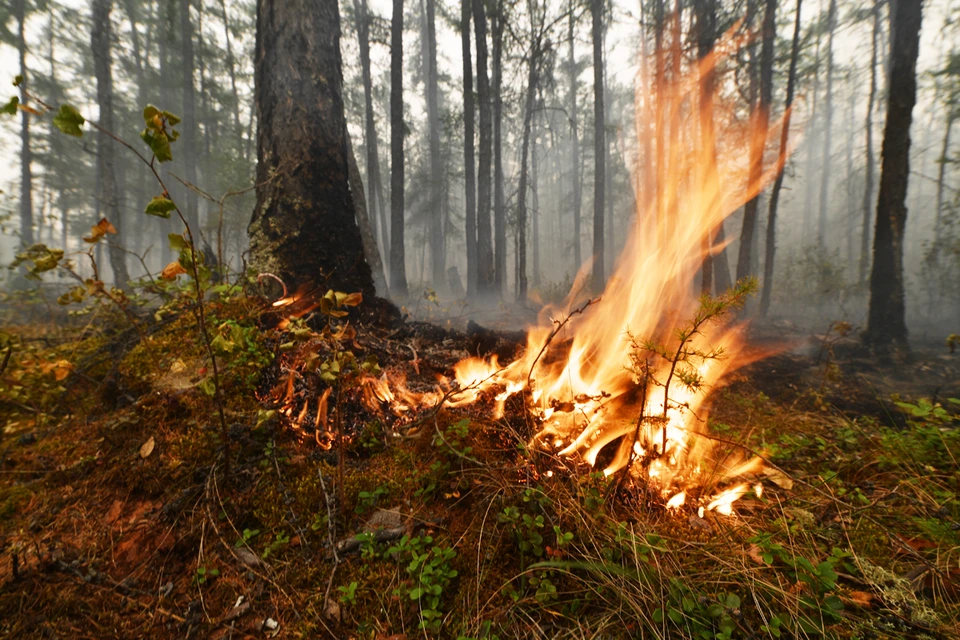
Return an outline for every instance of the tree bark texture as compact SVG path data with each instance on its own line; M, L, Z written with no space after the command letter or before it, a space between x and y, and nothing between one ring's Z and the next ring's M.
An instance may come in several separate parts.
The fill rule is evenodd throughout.
M347 292L375 293L370 268L366 263L349 182L348 142L342 95L339 10L336 0L291 0L281 3L258 0L255 63L256 104L260 123L257 138L257 204L249 227L251 264L260 271L273 273L284 280L291 289L301 284L324 286Z
M115 238L107 237L103 240L109 242L109 259L116 287L126 288L129 277L125 262L125 253L121 247L124 237L120 202L121 196L117 181L116 148L111 140L105 133L98 131L97 140L97 159L100 178L97 191L103 214L118 232ZM111 61L111 25L110 20L111 0L93 0L92 13L91 45L94 61L94 68L97 84L97 94L100 126L108 131L114 131L113 92Z
M922 0L899 0L894 7L891 65L887 103L887 113L882 150L882 160L874 245L874 256L870 284L870 298L867 329L864 336L866 341L875 346L906 346L907 332L905 321L903 266L903 248L905 224L907 216L906 199L909 177L910 128L912 121L912 112L916 102L916 65L922 16Z

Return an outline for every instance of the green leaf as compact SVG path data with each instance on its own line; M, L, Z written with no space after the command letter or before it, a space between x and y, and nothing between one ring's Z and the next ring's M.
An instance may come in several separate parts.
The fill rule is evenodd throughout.
M0 107L0 112L13 116L15 116L17 112L19 103L19 97L13 96L1 109Z
M168 125L172 127L175 126L181 122L181 118L176 115L164 110L162 113L166 120Z
M155 196L145 208L145 213L167 219L171 218L171 213L177 206L169 199L162 196Z
M187 246L187 240L180 234L172 233L168 235L168 239L169 245L172 250L179 251L183 249Z
M170 144L170 140L162 129L157 129L152 127L148 127L141 132L140 137L150 148L157 160L162 163L173 160Z
M156 116L161 114L161 111L156 107L152 105L147 105L143 111L143 116L145 123L149 126L153 125L153 121Z
M23 83L23 75L19 74L14 77L13 86L18 87Z
M79 137L83 136L81 127L85 122L84 118L75 107L65 104L60 106L58 113L53 119L53 123L59 130L68 135Z

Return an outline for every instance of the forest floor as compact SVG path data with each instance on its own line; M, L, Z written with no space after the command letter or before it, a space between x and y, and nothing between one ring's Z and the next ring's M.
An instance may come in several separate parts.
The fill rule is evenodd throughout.
M411 322L391 325L350 315L355 334L334 314L286 323L276 309L237 290L223 289L207 310L219 357L225 424L220 423L208 359L188 298L174 298L131 327L126 317L101 307L74 318L41 305L8 307L0 347L0 414L4 423L0 451L0 636L12 638L417 638L816 638L952 638L960 636L960 435L951 398L960 397L960 357L937 345L917 349L909 362L882 366L836 335L810 337L774 324L753 329L756 343L791 342L796 347L737 371L712 395L709 424L718 457L746 452L763 454L768 467L729 517L689 508L668 512L655 492L527 447L535 427L520 395L510 398L503 418L493 419L490 398L459 408L417 408L398 416L365 403L360 372L404 375L411 390L428 389L468 352L495 351L508 360L517 340Z

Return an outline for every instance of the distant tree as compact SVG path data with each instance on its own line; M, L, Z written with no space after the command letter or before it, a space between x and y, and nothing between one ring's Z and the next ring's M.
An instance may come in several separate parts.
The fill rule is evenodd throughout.
M445 289L446 272L445 241L443 230L444 210L442 206L443 174L441 163L438 83L436 30L435 17L435 0L426 0L426 47L427 123L429 142L430 183L429 206L429 237L433 286L437 289Z
M865 130L866 145L865 150L865 185L862 206L862 222L860 256L858 268L858 282L866 285L869 260L870 221L875 197L874 187L875 157L873 141L873 115L876 103L877 85L878 43L880 36L880 8L882 0L874 0L872 11L872 25L870 68L870 83L866 113Z
M471 46L471 32L472 0L461 0L461 19L460 24L463 66L464 139L465 220L467 263L467 295L472 296L476 294L478 281L477 269L478 267L476 190L474 105L473 78Z
M493 53L492 74L493 126L494 199L494 290L498 296L503 296L506 279L506 209L504 189L503 152L502 128L503 122L503 102L502 98L503 66L504 0L494 0L495 8L491 15L491 22Z
M25 111L21 111L21 165L20 204L20 241L22 246L27 247L34 243L33 226L33 200L32 153L30 131L30 115ZM29 72L26 63L27 47L25 33L25 24L27 9L26 0L12 0L13 15L17 23L16 44L19 56L19 66L21 102L27 104L27 87Z
M473 0L473 20L475 32L477 59L476 63L477 95L479 110L479 143L477 185L477 260L478 294L491 294L494 289L494 272L491 224L491 177L493 145L492 116L492 105L487 64L488 60L487 47L486 19L483 0Z
M568 114L572 139L571 144L572 157L571 162L572 201L573 223L573 236L572 240L574 255L574 268L579 269L582 264L581 243L581 206L582 202L580 176L580 145L578 127L578 69L575 52L575 40L574 36L576 16L574 1L570 1L567 35L569 53L568 66L568 80L569 84L568 105Z
M393 12L391 28L391 65L390 70L391 82L390 103L391 125L391 212L390 289L393 295L404 299L408 294L408 288L405 267L405 257L404 234L405 229L404 202L405 175L404 170L404 124L403 99L403 0L393 0Z
M776 248L776 229L779 198L783 183L784 173L781 166L771 191L766 236L766 244L763 283L760 304L760 315L765 316L769 309L773 287L774 267ZM781 131L779 153L780 163L784 162L788 147L789 135L797 72L800 45L802 0L798 0L796 8L785 101L785 109Z
M306 283L370 295L375 292L370 269L366 263L349 182L349 148L342 96L339 8L336 0L291 0L281 3L258 0L255 69L257 111L260 115L257 148L257 204L249 227L251 264L255 269L276 274L292 286Z
M594 94L594 159L595 163L594 178L593 256L592 286L595 292L601 291L605 284L604 261L604 201L606 184L605 173L606 169L605 164L607 149L605 137L604 100L603 20L604 0L590 0L590 7L592 23Z
M821 167L821 179L817 236L818 247L822 249L826 248L827 214L831 173L832 146L833 94L834 36L837 26L837 0L830 0L828 7L827 22L828 33L826 66L825 70L826 82L823 131L824 135Z
M121 205L122 196L117 179L116 148L114 142L102 131L98 131L97 142L98 173L101 180L97 186L98 196L104 215L117 231L117 237L109 244L109 258L116 286L126 288L129 278L125 262L125 254L121 245L124 239L124 224ZM115 130L114 111L113 80L111 58L111 0L93 0L92 13L91 45L94 61L100 126L107 131Z
M195 60L194 56L193 25L190 13L191 0L180 0L180 27L182 43L182 112L183 121L180 126L182 137L182 157L186 182L197 186L197 157L198 153L197 134L197 112L194 79ZM184 212L187 221L198 235L200 228L197 193L192 188L186 188L186 206Z
M906 198L909 181L910 128L912 121L912 112L916 102L916 65L919 48L919 37L922 18L922 0L899 0L893 4L891 65L887 101L887 112L882 150L882 160L879 196L877 208L873 265L870 283L870 297L867 329L864 336L866 342L877 347L907 347L907 334L905 312L903 266L904 231L907 214Z

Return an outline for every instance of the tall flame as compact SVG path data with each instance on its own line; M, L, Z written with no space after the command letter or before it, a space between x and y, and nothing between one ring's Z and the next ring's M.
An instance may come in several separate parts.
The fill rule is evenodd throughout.
M472 358L459 363L455 371L461 388L470 387L469 402L485 389L497 388L498 412L508 396L528 388L534 413L542 426L533 443L564 456L578 455L594 466L602 449L620 438L620 444L604 471L608 475L628 466L671 496L679 488L702 486L708 477L732 477L747 472L752 465L731 469L708 468L710 440L695 436L706 429L702 405L706 390L737 363L742 340L740 327L711 327L692 337L689 348L710 351L721 347L728 355L723 359L708 359L696 367L704 388L696 392L674 381L665 395L663 387L651 384L644 399L638 397L640 386L631 366L631 335L667 345L676 343L676 333L698 309L697 274L705 257L723 249L713 242L723 221L763 187L781 166L780 162L758 178L750 179L749 154L752 145L765 145L766 139L753 139L754 128L738 120L736 111L715 98L704 99L702 91L720 56L742 44L728 34L713 53L657 91L660 123L669 123L665 132L656 194L639 203L627 243L600 298L584 305L583 285L590 265L584 266L570 295L561 306L543 309L538 326L530 330L524 355L502 369L494 358L488 361ZM737 486L714 499L707 507L728 514L732 502L746 491ZM653 375L662 381L671 363L662 358ZM638 117L637 134L642 139L650 130L643 117ZM674 498L669 505L677 508L684 498ZM638 113L650 113L638 105Z

